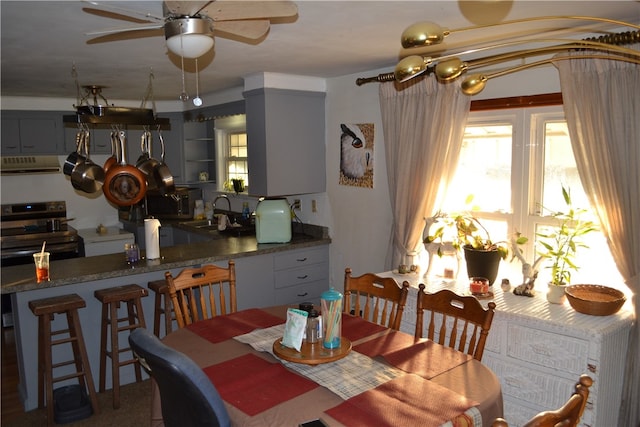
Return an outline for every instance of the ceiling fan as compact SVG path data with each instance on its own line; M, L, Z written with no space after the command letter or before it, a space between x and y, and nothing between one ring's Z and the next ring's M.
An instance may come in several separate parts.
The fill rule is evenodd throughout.
M260 1L223 0L219 1L163 1L163 17L158 17L146 13L124 9L117 6L105 5L92 1L86 1L94 7L84 7L83 11L95 15L132 22L138 25L128 27L108 29L86 33L91 36L98 36L86 42L92 44L134 38L160 35L163 30L169 51L184 58L198 58L210 50L214 44L214 36L250 43L254 43L266 35L270 29L271 19L293 17L297 15L297 6L292 1Z

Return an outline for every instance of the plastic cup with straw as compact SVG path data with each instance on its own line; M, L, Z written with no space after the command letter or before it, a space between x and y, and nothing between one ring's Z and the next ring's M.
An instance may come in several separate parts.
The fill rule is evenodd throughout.
M46 241L44 241L40 253L34 253L34 258L36 266L36 278L38 283L49 280L49 269L48 254L45 250L46 245Z
M341 329L342 307L343 295L332 288L331 289L322 293L321 298L321 307L323 318L323 347L330 349L340 348L341 344Z

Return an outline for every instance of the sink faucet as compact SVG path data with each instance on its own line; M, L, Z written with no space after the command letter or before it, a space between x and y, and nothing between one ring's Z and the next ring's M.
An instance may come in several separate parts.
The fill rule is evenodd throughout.
M213 201L213 209L214 213L216 209L216 204L219 199L223 199L227 200L228 208L227 212L231 212L230 200L229 200L228 196L223 194L223 195L217 195Z

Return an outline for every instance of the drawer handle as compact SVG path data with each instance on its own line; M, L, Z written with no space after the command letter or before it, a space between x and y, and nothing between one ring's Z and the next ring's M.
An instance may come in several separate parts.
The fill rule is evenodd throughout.
M301 279L305 279L309 276L307 275L303 275L305 276L299 276L296 278Z
M298 297L306 297L308 294L308 292L306 292L302 294L297 294Z
M305 262L307 259L307 257L303 257L305 258L297 259L298 262Z

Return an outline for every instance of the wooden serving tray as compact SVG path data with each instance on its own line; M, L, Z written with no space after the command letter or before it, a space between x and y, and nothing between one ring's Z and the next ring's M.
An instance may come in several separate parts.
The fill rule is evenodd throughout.
M273 350L275 355L284 360L291 362L311 365L315 365L332 362L343 358L348 355L352 347L351 341L345 337L341 337L341 347L334 349L328 349L324 348L321 341L313 344L307 343L303 343L299 352L295 349L284 346L281 342L283 338L278 338L273 345Z

